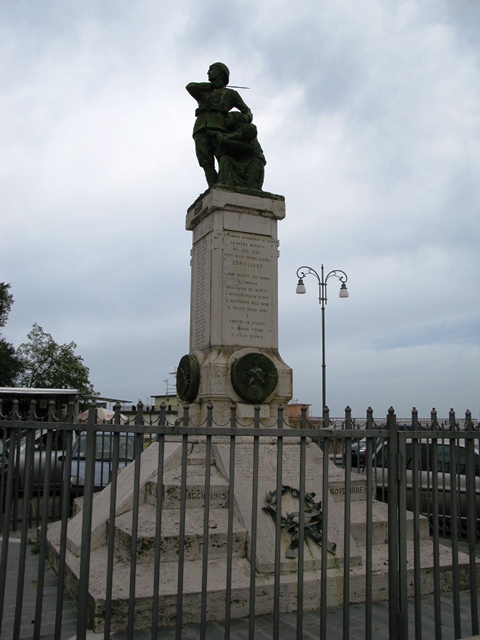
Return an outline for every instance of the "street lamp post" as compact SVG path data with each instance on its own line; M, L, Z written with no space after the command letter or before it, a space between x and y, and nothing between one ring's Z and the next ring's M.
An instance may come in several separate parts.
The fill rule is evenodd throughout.
M340 270L332 270L324 276L324 267L322 263L320 274L314 269L307 266L303 266L297 269L297 273L298 283L296 289L296 294L306 294L306 289L304 282L304 278L308 275L314 275L317 279L319 287L319 303L321 307L322 343L322 413L323 416L326 405L326 370L325 347L325 308L327 301L327 282L330 277L334 276L340 281L341 285L339 293L339 298L349 298L349 293L346 284L348 277L344 271Z

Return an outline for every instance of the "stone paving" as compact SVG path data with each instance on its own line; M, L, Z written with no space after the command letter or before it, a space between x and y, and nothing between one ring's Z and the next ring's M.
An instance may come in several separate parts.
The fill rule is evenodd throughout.
M376 640L385 640L389 635L388 602L373 604L373 618L372 637ZM350 619L349 640L365 640L365 612L363 604L350 606ZM443 594L441 598L442 618L442 640L453 640L455 637L451 594ZM423 639L428 640L435 638L433 597L422 598ZM328 640L343 640L343 610L328 610L326 627ZM305 640L320 639L320 620L318 612L306 612L303 616L303 633L301 637ZM280 615L280 639L285 640L297 640L296 613ZM255 640L269 640L273 638L272 628L273 622L270 616L255 618ZM249 634L248 620L234 620L231 625L231 640L251 640ZM460 598L462 630L469 630L470 603L468 594L462 593ZM223 627L220 623L208 623L206 637L210 640L224 640L225 634ZM182 631L182 640L201 640L199 625L185 625ZM164 640L175 640L175 629L162 629L158 637ZM410 624L409 629L410 638L414 638L413 601L409 603ZM134 640L151 640L150 632L136 632ZM118 632L112 635L112 640L127 640L127 634ZM92 634L91 639L100 637Z
M9 540L5 598L2 627L0 634L0 640L12 640L14 629L20 549L20 539L17 534L12 533ZM20 631L19 640L25 640L33 637L35 620L37 584L38 578L38 557L35 544L27 544L24 583L24 594L22 608L22 620ZM41 639L54 638L56 604L57 596L57 579L53 571L47 566L44 581L44 595L41 622ZM66 595L64 599L63 612L62 638L74 638L76 634L76 608L72 600ZM32 541L36 539L36 530L32 530L28 538Z
M4 614L0 640L13 640L20 545L20 539L12 533L9 546ZM36 598L36 586L38 578L38 556L33 545L28 545L27 549L22 617L19 640L26 640L33 637ZM48 566L45 573L44 593L40 639L53 639L55 620L57 581L54 572ZM383 640L388 637L388 602L373 604L373 639ZM454 639L452 594L441 594L442 640ZM62 633L62 639L74 640L76 636L76 607L67 594L64 599ZM363 640L365 636L364 605L351 605L350 610L350 627L348 636L350 640ZM433 596L422 598L422 632L425 639L435 638ZM327 635L330 640L343 640L343 613L341 609L328 610L327 623ZM320 620L318 612L306 612L303 616L303 639L320 638ZM293 613L280 615L280 639L293 640L297 638L297 615ZM273 623L271 615L255 617L255 640L271 639ZM463 637L468 638L470 631L470 594L460 593L460 602ZM250 640L248 620L234 620L231 624L231 640ZM210 640L223 640L225 634L222 624L213 622L207 625L206 637ZM200 640L199 624L183 626L182 635L183 640ZM175 640L175 629L160 629L158 637L164 640ZM414 637L413 601L409 601L409 615L410 637ZM147 631L135 631L135 640L151 640L151 634ZM126 640L127 632L116 632L111 635L111 640ZM102 639L104 634L88 633L88 640ZM30 537L33 541L35 534L33 530ZM477 599L480 609L480 597L477 593Z

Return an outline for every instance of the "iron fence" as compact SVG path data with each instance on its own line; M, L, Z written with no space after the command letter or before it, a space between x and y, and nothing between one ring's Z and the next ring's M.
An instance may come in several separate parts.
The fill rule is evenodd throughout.
M446 424L441 424L434 411L426 422L413 411L410 421L399 424L392 408L378 424L369 408L362 429L355 428L348 408L342 429L321 428L308 422L305 410L297 429L288 428L281 407L274 423L265 424L257 407L252 422L239 425L234 404L228 424L216 425L211 404L204 425L192 425L187 405L177 425L168 425L164 407L157 421L143 415L141 402L135 418L122 425L119 405L112 423L98 425L95 404L90 409L87 424L79 424L71 409L66 421L57 421L52 409L45 421L37 421L34 408L22 420L15 410L1 422L0 507L3 531L0 567L0 637L25 638L25 610L29 610L31 637L86 637L89 627L109 638L123 630L129 639L140 629L148 629L153 637L182 637L186 625L195 624L200 638L206 638L212 619L221 627L225 638L234 637L234 619L244 619L249 638L254 639L260 616L269 615L271 638L282 638L282 614L295 611L295 637L303 639L306 611L318 611L318 638L332 638L328 624L333 611L342 611L339 637L350 638L352 605L362 604L365 639L377 637L376 601L388 601L389 638L421 638L425 623L421 598L433 594L434 638L441 638L446 614L453 619L455 638L479 633L478 617L480 489L479 432L468 412L460 422L452 411ZM33 607L25 579L32 539L38 552L35 559L36 587ZM45 577L50 565L57 575L55 597L46 594ZM68 635L72 622L64 620L65 603L75 601L75 632ZM8 569L14 546L19 566ZM6 600L15 593L13 614L9 612ZM468 598L468 620L459 601ZM450 594L447 608L442 593ZM327 411L323 424L331 426Z

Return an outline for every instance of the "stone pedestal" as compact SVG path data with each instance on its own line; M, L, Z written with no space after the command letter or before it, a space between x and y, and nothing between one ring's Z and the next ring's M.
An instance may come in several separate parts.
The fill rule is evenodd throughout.
M212 402L214 406L214 421L222 423L229 419L231 402L237 403L237 413L240 419L249 420L253 417L255 405L259 405L262 419L275 421L278 405L288 403L292 395L292 372L282 359L278 351L278 244L277 223L285 217L285 202L282 196L267 193L257 195L212 187L189 208L186 218L186 227L193 235L191 262L190 353L180 361L177 374L177 389L181 399L191 403L191 416L193 421L204 421L207 403Z

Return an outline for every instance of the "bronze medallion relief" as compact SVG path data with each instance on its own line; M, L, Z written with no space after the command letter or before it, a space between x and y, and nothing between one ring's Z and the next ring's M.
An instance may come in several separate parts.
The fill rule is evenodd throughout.
M237 394L244 400L251 403L262 402L275 390L278 382L278 373L276 367L270 358L260 353L250 353L233 362L231 369L231 379L232 385Z

